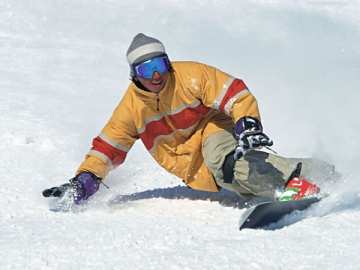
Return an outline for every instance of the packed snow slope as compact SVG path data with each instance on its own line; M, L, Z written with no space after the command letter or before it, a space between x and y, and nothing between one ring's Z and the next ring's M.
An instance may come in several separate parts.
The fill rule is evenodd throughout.
M360 61L360 4L357 0L313 1L220 1L160 0L156 1L72 0L0 1L0 180L0 269L269 269L360 269L360 233L359 139ZM196 192L183 186L179 180L158 167L140 143L135 144L124 164L108 176L106 183L110 188L103 187L87 204L76 211L65 213L51 212L56 200L42 198L43 189L67 182L73 175L91 146L92 138L98 135L129 84L129 70L125 57L126 51L133 37L140 32L158 38L164 43L171 60L194 60L215 66L244 80L259 102L265 131L275 142L274 149L280 155L291 157L315 157L335 164L345 178L336 183L321 183L322 190L331 193L330 197L303 213L290 215L279 223L263 230L238 230L238 219L248 205L231 192L211 193Z

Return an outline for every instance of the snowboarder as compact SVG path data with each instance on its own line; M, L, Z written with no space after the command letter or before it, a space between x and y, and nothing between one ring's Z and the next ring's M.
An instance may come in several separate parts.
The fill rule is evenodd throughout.
M262 147L272 146L273 142L263 131L257 101L242 80L234 77L214 67L195 62L171 62L162 43L158 40L140 33L134 37L126 55L130 68L131 83L110 119L101 132L93 141L92 147L70 183L44 190L42 194L46 197L61 197L65 191L72 189L75 203L79 204L94 194L110 170L114 169L123 163L127 155L136 140L140 139L154 159L166 170L182 179L186 185L194 189L217 192L222 188L234 191L240 196L247 200L257 196L264 196L276 200L294 200L319 193L319 187L306 180L332 177L334 170L333 165L313 159L286 158L261 150Z

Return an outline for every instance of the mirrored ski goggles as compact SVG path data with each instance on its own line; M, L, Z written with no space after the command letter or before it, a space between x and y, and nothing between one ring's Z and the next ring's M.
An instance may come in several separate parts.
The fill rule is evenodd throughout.
M139 77L147 79L152 78L153 75L155 71L160 72L158 73L163 74L169 69L170 65L170 62L167 56L168 55L166 55L151 59L134 66L131 66L131 69L134 74Z

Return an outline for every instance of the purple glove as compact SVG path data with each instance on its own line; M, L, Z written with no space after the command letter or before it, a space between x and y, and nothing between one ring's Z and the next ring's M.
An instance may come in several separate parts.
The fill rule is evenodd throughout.
M234 131L234 136L238 141L238 145L235 150L234 159L236 160L240 158L244 155L250 150L255 147L268 146L272 146L274 142L263 133L263 129L261 123L257 119L250 117L243 117L235 124Z
M101 180L101 178L99 178L93 174L88 172L81 172L81 173L77 175L77 176L70 180L70 184L73 186L74 190L74 200L75 204L78 204L85 200L86 200L91 196L99 189L99 185Z

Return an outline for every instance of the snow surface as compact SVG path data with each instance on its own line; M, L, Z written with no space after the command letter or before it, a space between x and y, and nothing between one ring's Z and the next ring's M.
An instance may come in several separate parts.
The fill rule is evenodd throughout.
M360 141L357 136L360 129L359 113L360 87L360 5L357 0L313 1L250 1L160 0L156 1L74 0L11 0L0 0L0 176L0 269L360 269L360 188L358 182ZM275 142L274 150L282 155L292 157L316 157L335 164L344 177L343 182L322 184L322 189L331 193L330 197L305 212L290 215L279 223L262 230L238 230L239 217L248 205L231 192L211 193L193 191L183 186L180 181L157 166L140 143L136 143L124 165L109 174L106 183L110 189L103 187L85 206L74 212L56 213L48 210L55 205L55 200L42 198L42 189L64 183L71 178L90 147L92 139L99 133L127 88L129 75L125 54L132 39L139 31L163 41L171 60L194 60L213 65L244 80L259 102L265 131Z

